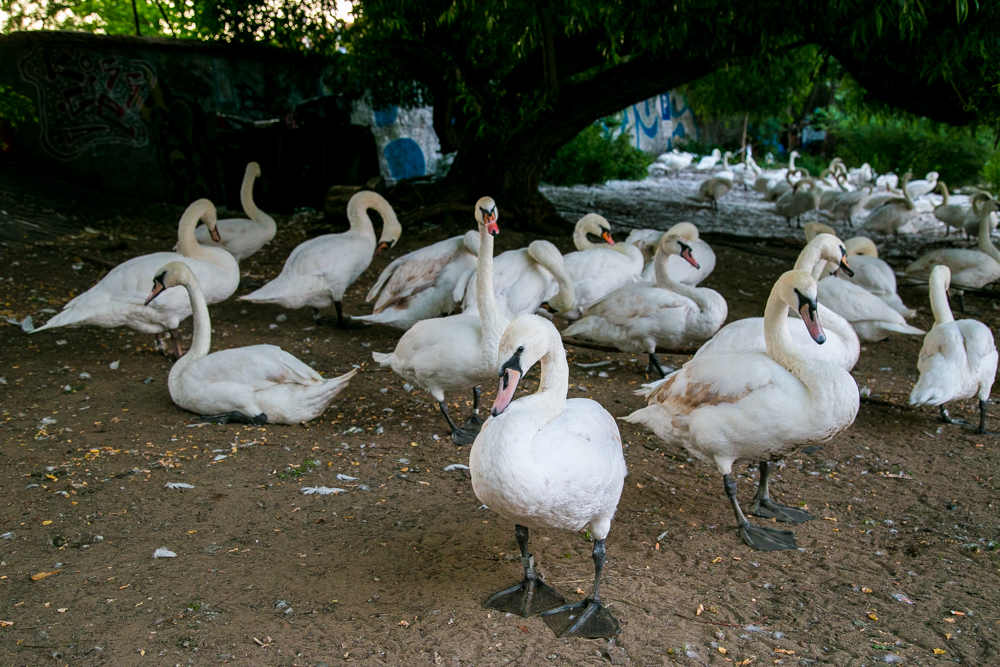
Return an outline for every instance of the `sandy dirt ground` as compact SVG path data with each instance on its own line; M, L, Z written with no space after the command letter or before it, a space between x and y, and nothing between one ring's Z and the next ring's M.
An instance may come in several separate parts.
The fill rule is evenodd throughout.
M427 665L752 665L999 664L997 439L938 422L934 409L909 409L905 399L917 376L918 337L866 344L853 377L871 392L851 429L824 445L785 460L772 487L787 504L805 502L818 519L795 528L800 551L756 553L740 542L718 473L631 424L620 423L630 475L611 531L602 592L623 630L615 640L557 640L540 618L513 617L481 608L483 599L522 577L512 526L479 505L465 471L443 468L468 462L468 449L452 444L432 398L371 361L372 350L392 350L399 333L383 326L348 332L315 327L309 313L231 301L213 306L213 350L258 343L275 343L329 375L361 370L322 418L302 426L199 425L170 401L165 380L171 363L152 350L152 338L124 330L62 329L31 335L0 321L0 665L333 665L342 663ZM172 246L179 208L93 196L66 185L44 187L7 170L0 185L33 215L60 214L80 231L50 244L0 243L0 315L40 322L101 277L105 263ZM614 219L663 227L688 218L705 229L761 238L717 247L718 268L705 282L728 298L731 319L760 314L772 281L792 264L800 239L751 195L732 193L716 214L687 205L655 182L631 186L547 191L566 211L600 209ZM635 356L570 348L571 396L593 397L618 417L644 405L632 391L648 379ZM531 548L548 581L573 601L589 591L593 571L585 535L533 530ZM279 216L278 239L243 266L244 292L276 274L293 245L330 228L313 215ZM382 268L400 254L472 227L471 218L454 226L405 229L400 245L374 262L344 300L347 313L368 312L362 298ZM931 327L926 295L907 287L902 298L920 311L915 324ZM901 257L946 242L932 229L908 241ZM750 502L756 473L743 463L737 465L740 497ZM994 330L1000 320L994 301L969 298ZM530 237L501 231L499 248L523 247ZM300 489L322 485L347 489L341 495L305 495ZM954 406L953 415L975 418L972 401ZM449 396L455 410L465 413L472 397ZM525 392L537 388L537 367L524 380ZM158 548L170 549L177 557L153 559ZM1000 411L990 404L990 421L1000 428ZM483 387L488 405L496 387ZM189 345L190 320L181 325ZM195 488L168 489L179 481Z

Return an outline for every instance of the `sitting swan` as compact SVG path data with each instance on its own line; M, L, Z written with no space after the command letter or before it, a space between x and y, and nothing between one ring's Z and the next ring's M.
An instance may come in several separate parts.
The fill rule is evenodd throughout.
M924 339L918 362L920 376L910 395L910 405L940 405L942 419L948 423L968 423L950 418L945 407L946 403L975 396L979 399L980 421L976 433L986 433L986 407L997 372L998 354L990 328L981 322L970 319L955 321L948 302L947 291L950 284L950 269L944 265L936 265L930 274L930 301L935 320L933 327Z
M867 230L886 235L891 233L898 237L900 227L912 218L918 214L910 192L906 187L912 174L906 173L902 180L902 198L894 197L887 200L875 207L864 221L863 226ZM875 199L871 197L869 202Z
M584 216L577 222L573 237L577 251L564 255L563 259L566 272L572 281L575 298L574 308L559 314L570 320L579 319L583 310L616 289L639 280L644 265L642 251L630 244L615 244L607 220L598 214L591 213Z
M792 341L799 351L810 358L832 363L849 371L856 365L860 354L860 343L857 333L847 320L820 303L819 315L824 323L826 342L818 347L806 328L794 326L789 331ZM695 358L715 354L727 354L739 351L766 352L766 338L765 321L764 317L750 317L731 322L723 327L697 351ZM840 267L847 274L852 268L848 263L845 245L834 235L825 233L813 236L797 259L793 269L809 272L815 276L820 268L828 264ZM820 223L807 223L810 230Z
M819 281L818 286L820 298L830 309L845 318L854 328L862 341L871 342L883 340L893 333L920 335L925 331L907 324L903 315L884 301L861 286L832 275ZM819 275L819 269L813 275Z
M223 219L217 221L217 228L222 240L214 243L207 227L199 227L196 231L197 240L203 245L216 245L228 251L239 261L250 257L273 239L276 233L276 224L273 218L259 209L256 205L253 196L254 181L261 173L259 165L255 162L251 162L247 165L240 193L242 207L249 219Z
M307 422L321 415L329 404L342 390L358 370L354 369L344 375L327 380L295 357L274 345L258 345L221 350L210 354L211 338L211 323L205 299L197 278L184 262L170 262L161 268L153 280L153 288L146 301L150 303L170 288L180 286L186 288L194 315L192 344L187 354L172 366L168 379L168 388L172 399L178 406L200 415L202 421L246 423L260 425L267 423L290 424Z
M201 246L194 235L199 219L204 220L210 231L216 237L216 209L210 200L200 199L188 206L179 220L177 252L159 252L135 257L115 267L96 285L67 303L62 311L34 332L56 327L88 325L109 328L124 326L143 333L156 334L157 348L166 354L163 332L170 332L173 346L173 355L179 359L182 355L178 324L192 314L190 302L181 290L172 290L152 305L144 304L148 283L165 262L178 261L188 264L203 285L206 301L211 304L223 301L233 294L239 284L240 272L237 260L224 249Z
M489 597L483 606L527 617L538 613L559 637L613 638L619 631L619 623L601 603L599 585L605 558L605 541L622 492L627 469L623 455L621 437L614 419L598 402L583 398L567 399L569 371L565 352L557 330L549 321L535 315L521 315L507 327L500 342L495 369L499 366L500 386L491 414L471 449L469 463L473 488L478 500L514 524L525 575L523 582ZM592 596L576 604L565 604L560 594L539 579L528 546L529 528L547 528L578 532L588 526L594 539L593 554L595 573ZM520 379L541 360L541 380L537 392L512 402Z
M458 444L472 444L481 423L478 417L479 385L495 377L497 346L508 320L498 308L493 286L493 237L499 233L496 204L490 197L483 197L475 205L475 215L478 222L480 239L477 269L481 280L476 286L478 293L478 306L448 317L421 320L403 334L392 353L373 352L373 359L382 366L388 366L404 379L421 387L434 397L449 426L453 441ZM472 413L461 429L451 420L445 400L445 392L463 391L473 389L474 405Z
M324 325L329 322L319 317L319 308L328 307L332 302L336 309L337 317L335 324L339 328L356 328L364 325L344 319L341 302L345 292L370 265L373 255L394 245L399 238L402 230L392 207L381 195L370 191L361 191L352 196L346 206L351 228L347 232L320 236L301 243L289 255L280 274L265 286L239 299L253 302L278 304L291 309L313 307L315 320ZM371 220L366 212L370 208L375 209L381 216L384 222L380 241L376 239Z
M366 296L366 301L376 300L373 314L353 318L362 321L379 323L405 330L421 320L450 314L459 304L453 293L458 282L467 271L474 269L479 249L479 233L471 230L463 236L456 236L409 253L395 260L386 267Z
M852 425L859 408L859 391L851 374L839 366L804 355L789 336L788 307L801 313L802 321L814 340L822 344L825 338L817 314L817 282L805 271L790 271L781 276L771 291L765 311L766 353L740 351L728 354L698 356L664 380L646 386L647 406L625 417L626 421L643 424L668 444L680 445L701 461L714 462L723 476L725 490L735 514L740 536L751 548L768 551L797 548L792 532L756 526L748 522L737 500L737 483L731 476L733 463L739 458L760 461L760 479L752 514L797 524L814 518L806 511L776 504L769 498L769 463L799 447L828 440Z
M679 255L697 267L698 263L688 242L697 236L697 230L689 223L679 223L660 242L655 259L657 281L655 285L641 283L628 285L613 292L587 310L583 318L564 331L564 336L576 336L596 342L612 345L623 351L649 354L649 367L663 376L664 372L656 356L657 347L680 347L703 342L715 334L726 319L727 307L725 299L715 290L687 286L672 280L666 268L667 256Z
M920 277L928 275L931 269L938 264L948 266L951 272L951 280L959 286L978 288L1000 279L1000 251L993 244L991 238L991 215L1000 208L996 200L988 199L983 201L978 210L980 222L978 241L979 249L947 248L933 251L921 257L909 265L905 270L906 275ZM960 308L964 311L964 295L960 293Z
M676 281L691 286L697 286L713 272L716 264L716 256L710 245L700 238L692 238L689 243L692 250L692 255L698 258L698 269L677 255L670 255L667 260L667 270L670 277ZM665 233L670 233L674 228L666 232L650 229L638 229L630 233L625 242L636 246L642 251L645 264L641 277L641 282L652 283L656 281L654 258L656 248Z
M694 169L701 171L706 171L714 168L723 155L718 147L712 150L711 154L701 157Z

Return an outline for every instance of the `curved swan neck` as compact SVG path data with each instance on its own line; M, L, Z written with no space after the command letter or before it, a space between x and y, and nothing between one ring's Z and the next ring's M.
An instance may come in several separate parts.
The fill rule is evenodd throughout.
M547 418L546 423L560 414L565 410L568 389L569 371L564 347L561 340L554 335L550 341L549 349L541 361L541 371L539 388L535 393L536 398L542 401L543 407L541 411Z
M371 219L367 212L370 207L379 210L373 197L362 196L369 193L362 192L354 195L348 203L347 212L351 232L358 233L371 240L373 244L376 243L376 237Z
M940 206L945 206L949 205L949 191L947 185L943 181L939 181L938 184L942 189L943 201Z
M211 344L211 321L206 301L201 288L193 275L182 283L188 293L192 307L193 319L193 334L192 343L186 354L174 364L171 373L181 373L187 366L208 355Z
M991 235L992 230L991 219L992 212L986 207L984 202L979 211L979 226L978 243L980 250L1000 263L1000 251L996 248L992 242Z
M788 170L790 173L795 171L795 159L798 155L793 151L790 155Z
M930 298L931 308L934 316L935 326L945 323L954 322L954 317L948 300L947 291L948 287L944 274L933 272L930 278Z
M788 314L789 306L772 290L765 309L764 326L767 355L791 373L799 377L804 360L794 343L788 328Z
M178 224L178 235L177 252L186 257L202 259L212 261L215 256L200 244L196 237L195 232L198 222L214 210L214 205L204 198L189 205L182 215Z
M662 252L658 252L654 258L654 270L656 277L656 287L668 290L695 301L701 307L705 307L706 301L702 296L702 292L699 288L680 283L676 281L670 276L667 268L667 264L670 254Z
M241 187L241 191L240 196L243 209L248 218L260 224L261 228L273 236L276 231L276 224L274 219L268 214L260 210L256 205L253 194L256 177L256 173L248 169Z
M573 237L574 246L578 251L582 251L602 247L586 238L586 232L579 224L574 230Z

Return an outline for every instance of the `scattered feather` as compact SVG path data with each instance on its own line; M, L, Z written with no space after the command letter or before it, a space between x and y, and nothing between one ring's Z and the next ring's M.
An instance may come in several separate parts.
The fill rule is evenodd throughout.
M300 490L306 495L318 494L319 495L328 495L348 492L344 489L321 486L319 487L304 487Z
M470 470L469 466L461 464L451 464L444 468L444 471L451 472L449 471L466 470Z
M337 479L341 481L355 481L359 480L359 478L350 476L345 474L337 474Z
M174 482L169 482L164 486L168 489L191 489L195 488L194 486L186 483Z
M610 360L599 361L599 362L584 364L574 362L574 366L575 365L581 368L593 368L612 364L614 362Z
M161 547L154 551L153 556L154 559L163 558L176 558L177 554L165 548Z
M16 534L12 531L2 534L0 534L0 539L9 540L13 540L16 536Z
M109 364L109 368L112 370L118 370L118 369L120 365L120 361L119 360L115 360Z
M216 456L215 456L213 460L214 461L219 461L228 458L228 456L224 454L220 454Z

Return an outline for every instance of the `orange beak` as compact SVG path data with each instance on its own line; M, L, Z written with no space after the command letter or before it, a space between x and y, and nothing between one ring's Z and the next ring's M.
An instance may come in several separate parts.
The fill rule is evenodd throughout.
M210 236L214 242L219 243L221 242L221 236L216 225L212 227L209 227Z
M149 305L158 295L166 290L166 287L162 283L157 280L154 280L154 286L150 294L145 301L144 305Z
M610 245L615 245L615 241L613 239L610 230L604 230L601 235L605 242L606 242Z
M387 242L383 241L377 245L374 254L377 255L381 252L388 249L391 245Z

